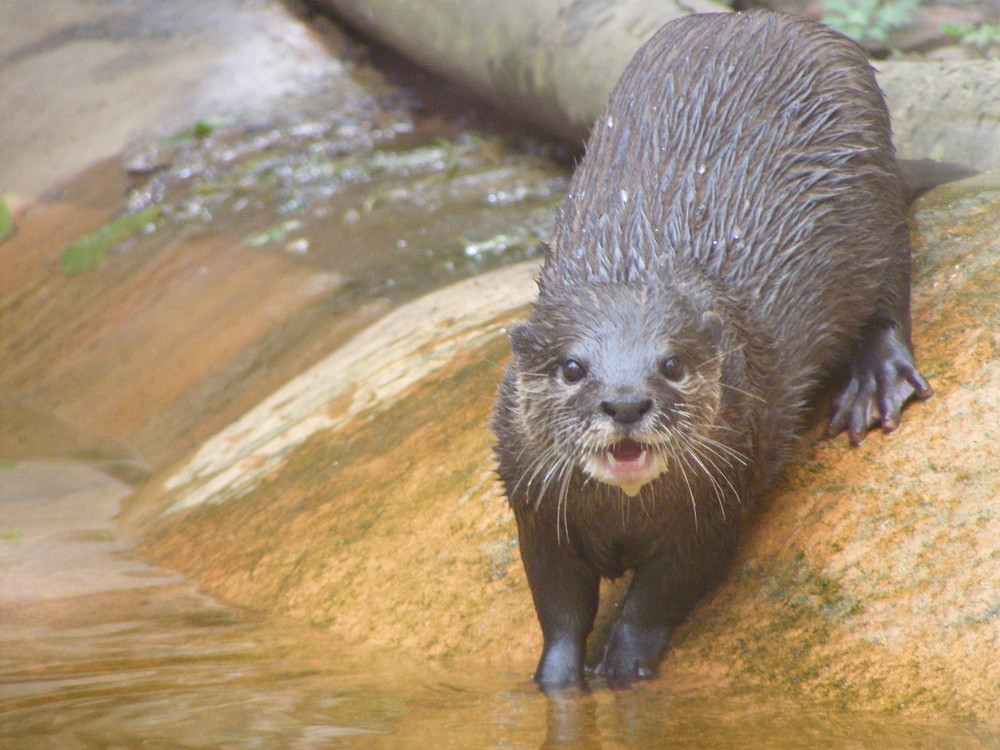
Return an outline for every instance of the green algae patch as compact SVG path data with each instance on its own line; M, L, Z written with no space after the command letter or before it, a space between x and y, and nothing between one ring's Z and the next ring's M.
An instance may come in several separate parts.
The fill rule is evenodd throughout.
M233 119L229 117L217 116L219 117L210 117L196 122L191 126L166 139L166 143L171 146L184 145L203 140L213 135L217 131L233 124Z
M152 206L135 213L121 217L84 236L64 249L60 259L61 268L66 275L70 276L90 270L98 266L108 252L134 236L144 231L160 217L162 210L156 206Z
M10 544L17 544L22 542L24 538L24 533L22 529L18 527L0 528L0 542Z
M0 195L0 244L13 234L14 230L13 218L9 207L6 200Z

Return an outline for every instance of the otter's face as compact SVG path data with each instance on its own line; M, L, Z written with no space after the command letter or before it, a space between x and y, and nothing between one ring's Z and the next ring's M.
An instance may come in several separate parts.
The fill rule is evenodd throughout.
M618 487L631 496L667 470L692 471L698 467L685 465L706 453L699 441L716 421L720 396L720 355L721 318L715 312L701 311L685 299L630 285L594 285L539 301L528 323L520 325L511 333L518 374L517 389L522 427L531 450L538 451L536 473L545 478L559 476L575 466L597 481Z

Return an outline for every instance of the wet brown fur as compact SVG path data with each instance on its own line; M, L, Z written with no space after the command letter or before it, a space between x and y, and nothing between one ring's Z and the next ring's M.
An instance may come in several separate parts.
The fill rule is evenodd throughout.
M882 366L886 353L909 357L909 249L904 200L885 104L863 53L854 43L820 25L772 13L694 15L671 23L640 49L616 86L571 184L538 280L539 296L528 321L513 332L514 359L504 378L495 419L500 473L519 524L521 551L546 643L536 678L545 688L583 684L583 648L597 605L597 581L633 569L637 573L599 670L615 687L652 674L673 628L722 572L734 548L746 509L779 469L819 381L855 359L862 374ZM632 497L581 472L577 459L612 387L618 394L629 388L654 400L656 427L675 441L673 467ZM683 358L690 370L684 385L657 376L656 362L671 353ZM559 375L560 362L568 356L589 357L588 380L569 385Z

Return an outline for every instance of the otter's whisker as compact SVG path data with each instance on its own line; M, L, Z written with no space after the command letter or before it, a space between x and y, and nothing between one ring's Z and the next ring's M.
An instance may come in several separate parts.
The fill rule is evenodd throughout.
M734 391L765 404L767 403L766 399L759 395L724 382L719 381L719 385L724 388L727 388Z

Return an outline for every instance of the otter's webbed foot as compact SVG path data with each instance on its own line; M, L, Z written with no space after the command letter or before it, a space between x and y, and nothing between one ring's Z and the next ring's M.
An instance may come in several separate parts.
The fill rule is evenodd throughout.
M541 689L545 692L556 692L571 688L587 688L583 664L585 654L581 645L570 640L563 640L546 646L535 674L534 679Z
M626 689L639 680L649 679L653 678L669 638L670 629L666 627L658 627L642 629L620 620L614 626L602 660L594 671L595 675L604 678L611 689Z
M860 444L871 427L880 423L884 432L891 432L898 427L902 408L911 398L928 399L934 390L916 368L911 349L897 325L886 324L871 329L856 347L850 367L850 378L842 393L834 400L832 417L827 428L827 435L833 436L846 429L852 444Z

